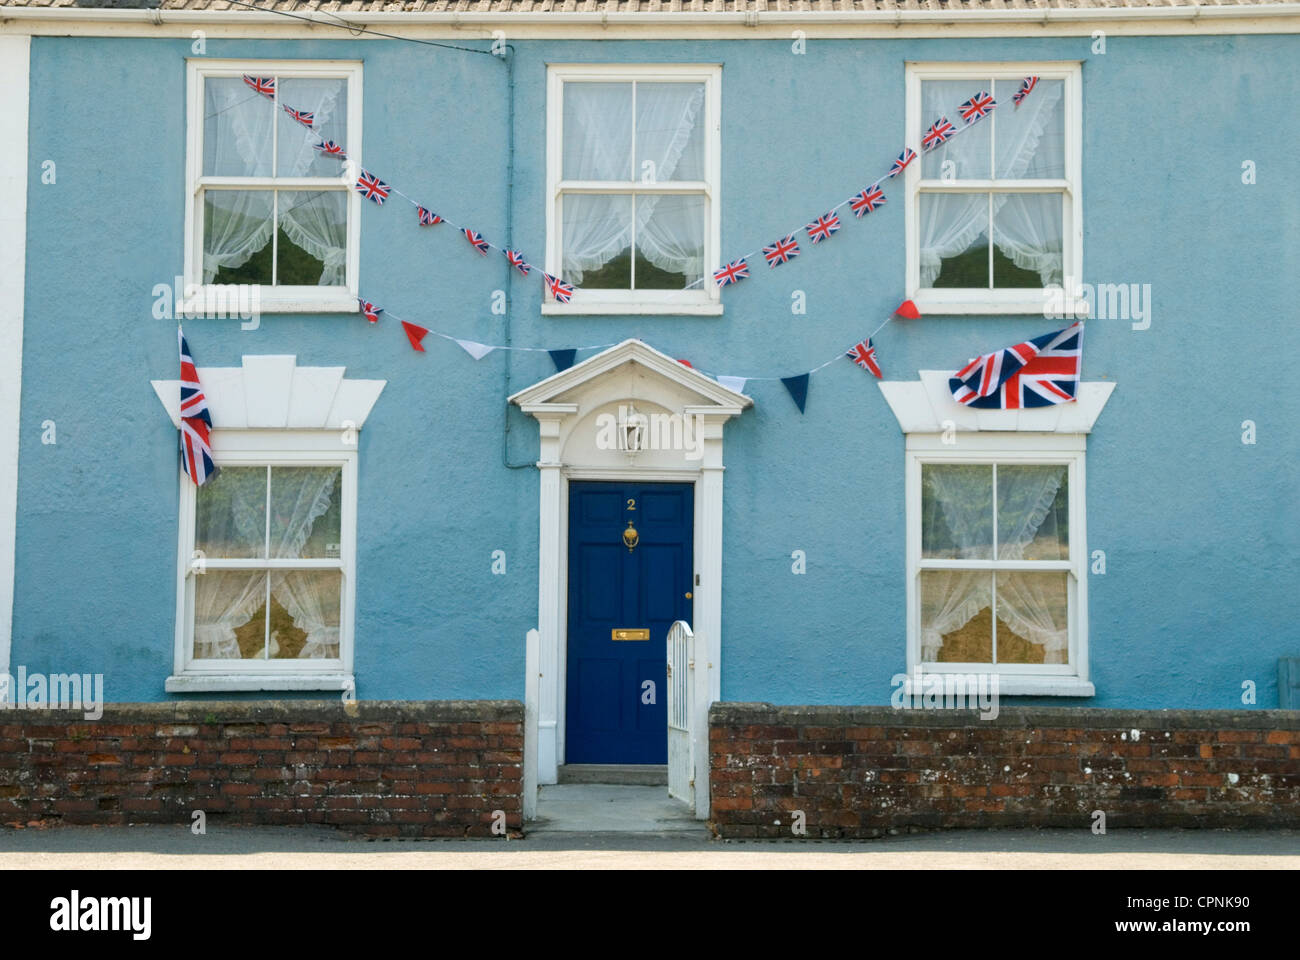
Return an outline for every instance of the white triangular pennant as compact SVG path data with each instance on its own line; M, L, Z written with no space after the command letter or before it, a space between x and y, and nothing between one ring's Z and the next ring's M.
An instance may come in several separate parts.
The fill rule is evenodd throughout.
M719 384L737 393L743 393L748 378L732 376L720 376L715 378Z
M495 347L469 340L456 339L457 343L477 361L495 349Z

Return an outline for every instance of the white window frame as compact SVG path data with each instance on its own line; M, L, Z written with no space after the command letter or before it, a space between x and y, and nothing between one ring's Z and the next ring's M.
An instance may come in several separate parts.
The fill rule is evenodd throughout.
M721 64L552 64L548 66L547 120L546 271L562 278L562 194L586 192L609 193L608 185L563 180L563 83L568 82L704 82L707 119L705 138L705 181L662 181L649 185L633 180L619 188L627 193L696 194L703 191L706 204L703 280L691 290L613 290L587 291L579 287L568 304L558 303L546 292L541 309L542 314L559 315L623 314L720 315L724 312L718 288L712 279L712 264L719 263L721 208Z
M227 60L192 58L187 61L187 100L188 104L184 276L187 291L198 291L197 296L186 296L187 314L201 309L202 304L222 304L221 284L204 285L202 267L203 245L202 189L206 186L265 187L271 178L255 177L203 177L204 81L208 78L240 77L247 75L293 78L340 78L347 81L347 143L343 145L350 160L339 163L339 178L275 178L276 186L282 189L312 189L320 186L323 180L345 187L347 199L347 247L345 265L346 284L340 288L305 285L258 285L259 309L267 313L321 313L356 312L359 284L360 196L354 188L355 171L361 169L362 117L362 65L359 61Z
M1086 439L1084 434L1000 433L960 433L955 442L945 442L945 434L907 434L906 451L907 673L998 673L999 695L1094 696L1095 688L1089 681L1087 596L1089 556L1087 551L1085 471ZM1068 561L928 560L921 559L922 465L928 463L957 464L1063 464L1068 466L1069 502L1069 557ZM919 579L922 569L936 568L1061 570L1069 573L1069 656L1066 664L948 663L921 660Z
M285 690L356 690L353 675L354 643L357 476L356 446L340 448L339 431L213 430L212 441L215 461L219 467L258 466L342 466L342 492L339 559L273 560L202 560L205 569L340 569L342 574L340 622L340 655L338 660L197 660L192 657L194 617L193 604L195 579L200 576L194 556L197 488L185 474L180 472L179 536L174 670L164 687L169 692Z
M939 117L922 117L921 85L926 80L971 79L971 92L991 88L991 80L1020 80L1027 76L1063 81L1065 178L1061 180L922 180L920 161L910 165L905 173L906 289L921 312L942 315L983 314L1040 314L1051 304L1053 310L1072 309L1072 316L1086 316L1087 301L1073 294L1082 279L1083 250L1081 172L1082 111L1080 62L911 62L906 65L906 126L908 143L919 150L922 132ZM1063 231L1063 287L1072 296L1050 298L1043 288L971 289L922 289L920 285L919 228L920 195L925 192L1027 192L1043 192L1046 187L1052 192L1064 190ZM1014 109L1012 102L999 102L990 119L995 123L998 111Z

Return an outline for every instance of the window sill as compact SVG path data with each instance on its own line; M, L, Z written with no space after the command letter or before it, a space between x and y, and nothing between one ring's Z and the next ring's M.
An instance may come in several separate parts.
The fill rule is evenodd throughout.
M317 675L255 674L232 673L228 674L215 674L182 674L170 676L165 680L165 691L169 693L234 692L263 691L336 691L355 690L355 679L351 673L322 673Z
M343 290L320 294L312 293L306 294L278 295L261 292L256 288L247 288L252 292L219 294L203 294L177 304L177 314L183 318L250 319L270 314L359 313L357 296Z
M1041 315L1048 319L1070 321L1087 318L1089 312L1087 299L1071 298L1063 301L1058 297L1050 299L1038 291L1033 296L1002 299L984 299L968 296L956 297L936 296L934 291L917 291L911 298L922 315L952 316L961 315Z
M719 316L723 314L723 305L719 302L703 302L696 304L681 304L646 302L606 302L586 301L580 304L573 303L563 304L552 302L544 302L541 307L541 314L551 316L632 315Z
M1052 675L998 674L998 696L1040 696L1095 697L1095 686L1091 682L1083 680L1076 676L1062 675ZM921 695L925 693L924 678L919 689L913 680L914 674L909 674L905 686L906 695L910 697L914 692ZM923 668L922 678L945 676L943 671Z
M1091 682L1082 680L1077 677L1049 677L1015 676L999 675L999 695L1020 696L1042 696L1091 697L1095 696L1095 687Z

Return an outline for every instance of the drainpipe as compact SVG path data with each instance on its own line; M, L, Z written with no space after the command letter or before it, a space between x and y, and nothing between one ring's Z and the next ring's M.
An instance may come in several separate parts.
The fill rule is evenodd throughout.
M514 46L507 43L505 47L508 84L507 155L507 180L505 200L505 244L507 249L513 249L512 239L513 227L513 196L515 157L515 85ZM513 462L509 458L510 414L510 405L507 399L504 406L501 456L503 465L510 470L536 467L536 460ZM505 346L509 348L512 343L512 291L514 268L507 260L506 266L505 297L505 312L503 336ZM506 348L504 362L504 397L511 397L511 374L513 350Z

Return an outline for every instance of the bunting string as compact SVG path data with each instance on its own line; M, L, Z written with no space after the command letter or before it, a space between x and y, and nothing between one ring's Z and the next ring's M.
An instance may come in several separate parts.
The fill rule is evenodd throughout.
M493 344L488 344L436 330L403 319L391 311L364 300L359 300L360 310L371 324L377 324L381 314L399 323L416 351L425 352L420 341L428 334L457 344L477 360L494 351L508 351L555 354L562 351L573 352L604 349L616 345L616 342L581 345L576 347L556 348Z
M889 169L856 194L839 202L807 224L795 227L770 244L753 250L682 287L681 293L691 292L711 278L720 288L750 278L749 264L761 254L771 269L786 263L801 254L798 236L803 233L814 246L831 238L841 227L840 211L848 206L858 220L887 202L881 184L903 172L919 155L906 145ZM472 228L436 212L368 170L360 169L354 187L364 197L381 206L394 193L416 208L419 225L430 226L445 223L457 231L484 257L491 250L498 250L523 277L537 269L550 296L560 303L570 303L577 286L549 274L527 260L521 252L494 244ZM957 126L942 115L922 135L921 152L926 153L943 145L991 114L997 103L989 92L979 91L957 107L963 125ZM254 92L282 110L294 122L314 133L314 114L279 102L275 79L244 75L243 80ZM331 140L317 139L313 149L344 162L348 159L345 148ZM1025 77L1012 100L1017 108L1039 82L1037 77Z
M772 382L789 379L789 377L771 376L755 376L717 375L702 368L698 368L700 372L716 379L723 378L746 382ZM819 372L838 360L852 357L852 351L839 353L808 371L807 375ZM901 314L897 311L881 323L864 339L869 342L887 325ZM903 306L900 306L900 311L904 310L912 301L905 301Z
M842 227L839 213L847 206L859 221L887 201L881 184L903 172L919 155L906 145L887 171L853 196L839 202L812 221L684 286L683 294L702 284L709 276L721 288L749 278L749 262L761 254L771 268L784 264L801 254L797 236L802 232L814 246L831 239ZM577 288L531 264L519 250L511 250L493 243L476 231L436 212L368 170L359 169L353 188L380 207L394 194L416 208L419 225L432 226L444 223L458 231L479 254L485 257L491 249L501 252L511 267L526 277L536 269L551 297L561 303L569 302ZM800 410L804 412L809 377L845 357L878 378L882 376L872 339L896 317L918 318L915 306L908 299L861 342L803 373L787 377L726 375L700 371L739 393L748 382L782 381ZM424 353L423 338L430 334L455 343L477 360L496 350L548 353L560 371L573 364L577 351L602 349L615 345L608 343L565 348L526 347L481 343L407 321L367 300L358 297L359 309L371 324L377 323L382 312L399 322L413 349ZM988 91L979 91L958 106L958 114L964 125L958 126L942 115L922 135L921 150L923 154L940 147L992 114L997 102ZM315 134L313 114L279 102L275 79L245 75L242 80L260 97L265 98L297 124ZM349 159L343 145L316 137L313 147L322 154L345 162ZM1017 108L1037 85L1038 77L1025 77L1012 100Z
M906 145L890 168L861 191L833 206L825 214L802 226L787 231L782 238L726 263L711 275L719 287L736 283L749 277L748 263L761 254L772 269L787 262L800 254L797 237L801 232L806 234L813 245L823 242L840 229L839 212L847 206L860 219L886 202L881 184L903 172L919 155ZM946 143L972 127L975 122L989 116L997 103L987 91L980 91L958 106L959 114L966 123L957 128L944 116L935 121L926 131L922 139L922 153L928 152ZM1038 77L1026 77L1013 99L1017 108L1037 83ZM706 278L702 277L683 288L688 290L703 283Z
M417 209L418 223L424 227L445 223L462 234L479 253L486 257L488 250L499 250L510 264L525 277L535 269L540 274L548 291L555 300L562 303L569 302L576 288L560 278L549 274L527 261L519 251L507 249L489 241L470 227L462 225L447 217L436 213L419 201L384 181L377 175L366 169L359 169L354 188L366 198L380 206L394 193ZM291 119L308 130L314 131L314 115L310 112L297 110L289 105L280 104L274 78L265 78L243 75L243 81L258 94L283 110ZM348 156L342 145L316 137L314 148L323 155L347 162Z
M732 390L743 393L745 385L750 382L768 382L781 381L790 390L803 413L808 378L839 360L847 357L878 378L883 378L872 342L877 333L896 318L918 319L920 315L911 300L904 300L892 315L879 324L868 336L846 352L839 353L808 371L792 376L743 376L720 374L696 367L684 360L680 361ZM367 301L360 301L360 309L370 323L377 324L381 314L399 322L414 351L425 352L422 339L430 334L458 345L477 361L495 350L501 350L549 354L559 371L574 364L577 352L604 349L615 346L614 342L559 348L488 344L436 330L406 320Z

